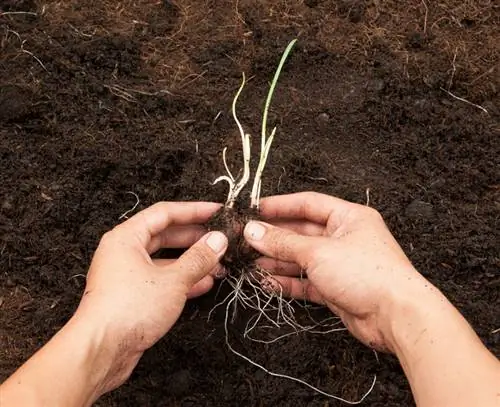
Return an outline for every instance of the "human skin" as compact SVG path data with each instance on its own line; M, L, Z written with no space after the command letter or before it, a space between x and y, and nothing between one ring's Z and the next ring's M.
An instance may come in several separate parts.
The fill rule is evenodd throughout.
M213 286L212 274L219 270L219 260L227 247L227 239L221 232L213 232L207 235L202 225L221 207L217 203L159 203L141 212L104 235L94 256L88 273L85 291L77 311L67 324L54 337L7 380L0 388L0 403L1 407L36 406L89 406L103 394L119 386L128 378L145 350L154 345L173 325L180 315L187 299L205 293ZM177 260L152 260L150 254L161 248L182 248L191 247Z
M303 193L263 199L261 205L262 216L272 224L261 222L248 224L244 232L250 244L266 256L258 262L275 273L270 286L281 286L285 294L324 304L340 316L352 334L368 346L395 353L404 368L419 406L497 406L499 402L500 367L498 361L486 349L464 319L442 294L416 271L388 230L379 214L372 209L320 194ZM214 274L220 271L219 261L226 249L227 239L217 231L206 235L202 226L221 206L213 203L160 203L139 213L104 236L96 252L88 274L86 288L77 312L59 332L0 387L0 403L1 407L20 406L89 406L103 394L116 388L128 378L145 350L154 345L176 322L188 298L205 293L212 287ZM177 260L152 260L150 254L163 247L190 248ZM304 271L306 278L297 278Z
M275 225L262 222L251 222L246 226L245 235L251 245L266 256L259 261L262 266L275 272L271 284L286 295L326 305L341 318L351 333L362 342L375 349L394 353L398 358L409 380L417 405L421 407L500 406L500 363L485 347L467 322L439 290L417 272L389 231L379 213L373 209L316 193L300 193L292 195L267 198L261 202L261 216Z

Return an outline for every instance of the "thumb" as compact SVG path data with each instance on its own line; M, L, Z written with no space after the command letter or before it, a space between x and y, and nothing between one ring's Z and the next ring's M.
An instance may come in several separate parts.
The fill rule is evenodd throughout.
M245 237L248 243L264 255L280 260L295 263L305 269L309 263L314 249L317 245L317 238L313 237L300 235L294 232L287 230L262 222L251 221L246 226L244 232Z
M209 274L217 265L226 250L228 243L227 237L221 232L214 231L207 234L180 256L176 263L176 267L180 269L181 277L188 287L190 289L205 276Z

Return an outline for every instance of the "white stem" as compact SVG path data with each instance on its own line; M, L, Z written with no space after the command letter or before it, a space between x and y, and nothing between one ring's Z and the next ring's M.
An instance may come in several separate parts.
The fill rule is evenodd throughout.
M236 113L236 103L247 81L244 72L243 74L242 82L232 102L232 114L238 128L242 142L243 156L243 174L237 184L227 164L226 155L227 148L224 148L223 153L223 162L228 176L219 177L214 183L223 180L227 181L229 185L229 190L226 205L230 208L234 207L234 205L241 191L249 181L250 175L251 145L250 135L245 133Z
M231 179L234 184L235 181L234 177L232 174L228 166L226 158L227 147L226 146L223 150L223 163L229 178Z
M272 130L271 134L267 140L265 146L261 152L258 167L256 171L251 194L251 208L259 209L260 193L262 182L262 175L265 168L275 134L276 134L276 127Z
M229 187L228 197L227 198L226 203L229 204L232 198L232 192L234 191L235 185L234 180L227 176L220 176L211 184L214 185L220 182L221 181L225 181L228 183Z
M241 178L230 193L231 197L229 204L230 207L234 206L234 204L241 191L247 184L250 178L250 171L251 149L251 139L249 134L245 134L243 140L243 147L244 169L243 174Z

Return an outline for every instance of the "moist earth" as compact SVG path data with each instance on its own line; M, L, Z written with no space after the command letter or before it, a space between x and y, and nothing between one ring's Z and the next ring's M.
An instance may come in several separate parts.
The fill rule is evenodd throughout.
M240 138L229 111L243 71L250 79L239 100L239 119L253 136L255 157L263 103L270 79L289 40L299 38L278 83L269 119L278 129L262 184L262 196L310 190L326 193L377 208L419 271L439 287L462 312L490 350L500 356L499 272L500 266L500 142L499 7L495 2L444 0L440 2L410 1L305 0L251 1L74 1L4 0L0 2L0 362L0 381L6 378L66 322L79 302L92 254L104 232L120 222L120 216L135 205L137 193L140 209L160 200L205 200L225 202L226 185L210 185L224 170L221 152L227 146L229 163L235 175L241 167ZM230 352L225 343L223 306L207 318L214 305L223 299L224 287L190 302L173 330L144 356L127 384L98 401L97 406L336 406L343 405L294 382L269 376ZM378 364L373 353L344 332L327 335L300 334L266 346L243 339L244 313L230 326L229 339L234 348L273 371L294 376L341 397L356 401L369 387L375 373L379 379L364 405L389 407L413 404L409 386L394 356L380 355Z

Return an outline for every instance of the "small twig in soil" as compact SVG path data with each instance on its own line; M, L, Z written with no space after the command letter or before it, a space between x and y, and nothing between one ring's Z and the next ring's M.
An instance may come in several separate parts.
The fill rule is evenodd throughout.
M21 50L22 52L27 54L34 58L46 72L49 72L45 66L40 59L31 52L23 48L25 40L23 43L21 47Z
M423 30L423 34L426 35L427 30L428 12L428 7L425 1L423 0L422 1L422 3L425 9L424 26Z
M68 282L69 281L78 277L83 278L85 279L87 276L83 274L78 274L71 276L68 278Z
M488 110L485 108L479 105L469 101L465 99L455 95L448 90L447 90L442 87L440 87L440 89L448 94L452 97L458 100L473 106L479 109L488 114L489 114Z
M128 219L128 214L129 214L134 211L138 206L140 202L140 200L137 194L131 191L128 191L125 193L133 195L136 199L136 201L133 207L122 214L118 219L120 220L126 218L124 219Z
M35 59L46 72L49 72L45 66L39 58L31 52L25 49L24 46L27 41L28 40L22 40L21 36L15 31L8 29L6 31L6 39L9 32L15 35L21 43L21 46L20 51L30 56Z
M165 94L172 95L172 93L165 89L155 92L149 92L141 90L134 89L128 88L118 85L102 85L107 89L114 95L123 99L129 102L136 103L137 101L136 97L132 94L137 94L147 96L156 96Z
M453 82L454 76L456 72L456 64L455 64L458 52L458 46L455 50L455 51L452 62L452 70L450 78L448 84L448 91L450 90Z
M38 14L34 12L0 12L0 18L1 16L10 15L27 15L38 16Z
M95 28L93 34L88 34L84 33L76 28L72 24L68 23L68 26L73 29L76 33L84 37L88 38L92 38L98 30L96 29Z
M305 178L307 178L313 181L319 181L327 183L329 182L327 178L323 177L314 177L308 176Z
M475 78L470 82L468 83L465 84L467 85L472 85L485 76L489 75L489 74L493 73L496 67L497 66L494 66L492 67Z
M277 191L279 195L280 192L280 188L283 175L284 176L286 176L286 171L285 167L282 167L282 172L279 177L277 187Z

